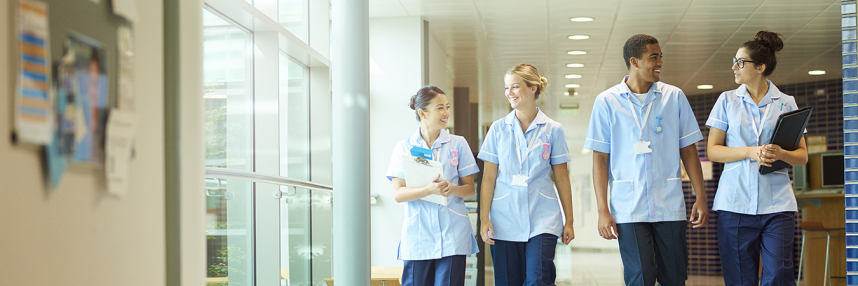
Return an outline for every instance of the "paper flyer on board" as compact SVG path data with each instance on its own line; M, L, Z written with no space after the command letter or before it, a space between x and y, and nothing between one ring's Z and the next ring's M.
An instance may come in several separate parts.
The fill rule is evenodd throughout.
M17 85L14 103L15 107L14 115L15 129L21 143L40 145L48 144L53 138L54 118L51 85L49 32L48 19L48 7L45 3L27 0L20 0L18 4L17 39L18 44L17 55L19 64L17 74Z
M106 129L105 156L105 173L107 181L108 192L113 195L123 195L127 193L129 186L129 168L132 152L132 147L136 126L136 117L134 113L129 111L118 109L112 109L108 115L108 120Z

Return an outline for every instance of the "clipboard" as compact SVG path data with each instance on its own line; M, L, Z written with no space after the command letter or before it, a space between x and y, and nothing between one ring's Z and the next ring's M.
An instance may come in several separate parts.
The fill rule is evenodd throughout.
M797 149L803 136L812 111L812 106L784 113L780 115L775 126L770 144L776 144L785 150L792 151ZM790 166L786 162L779 160L772 163L770 167L760 166L759 172L764 175Z
M417 157L405 155L401 155L401 163L404 173L406 183L406 187L415 188L423 187L431 183L440 175L442 179L444 178L443 174L442 163L438 161L427 160L422 157ZM447 204L447 198L443 196L433 194L420 198L422 200L446 206Z

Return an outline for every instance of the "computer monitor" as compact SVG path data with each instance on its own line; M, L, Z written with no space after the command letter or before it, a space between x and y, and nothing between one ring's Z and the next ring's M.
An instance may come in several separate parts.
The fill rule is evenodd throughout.
M825 153L821 153L809 154L809 159L805 169L808 189L813 190L836 188L841 188L844 184L844 156L842 152L829 152Z
M795 191L802 191L808 189L807 174L806 166L793 166L793 187Z
M841 153L825 153L821 154L822 164L822 178L822 187L828 188L835 187L840 187L844 186L844 155Z

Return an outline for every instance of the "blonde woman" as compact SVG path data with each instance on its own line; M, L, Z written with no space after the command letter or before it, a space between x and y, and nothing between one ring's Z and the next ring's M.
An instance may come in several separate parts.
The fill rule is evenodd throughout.
M514 110L491 125L477 158L486 162L481 191L481 238L491 245L495 280L495 285L555 285L556 272L553 260L558 237L566 245L574 238L571 188L566 163L571 160L561 124L549 118L536 106L535 101L545 90L548 81L539 74L536 68L528 64L519 64L507 72L504 78L505 94ZM566 221L561 217L561 204Z

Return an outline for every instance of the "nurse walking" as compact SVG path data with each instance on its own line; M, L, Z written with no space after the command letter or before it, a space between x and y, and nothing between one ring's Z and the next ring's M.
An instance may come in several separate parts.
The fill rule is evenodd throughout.
M484 211L480 214L482 239L490 245L494 268L495 286L555 285L556 273L553 260L558 237L567 245L574 237L571 189L566 162L571 161L561 124L549 118L535 105L535 101L546 88L547 80L540 76L536 68L528 64L519 64L507 72L504 78L505 94L514 110L491 125L477 158L486 162L481 191L481 203ZM565 225L561 216L561 206L566 219ZM553 172L554 182L550 177Z
M725 285L795 285L792 256L797 206L787 169L782 169L762 176L758 170L760 165L768 166L779 159L793 166L804 165L808 159L804 137L795 151L788 151L770 142L777 119L780 114L798 109L795 100L792 96L784 94L767 78L773 71L777 63L777 52L783 48L783 43L778 34L761 30L752 41L745 42L738 50L733 60L732 68L738 88L722 93L713 108L706 124L710 129L707 154L711 161L725 163L716 194L713 209L718 212L717 232ZM763 263L762 280L758 276L758 272L761 254Z
M386 176L391 181L394 198L397 202L405 203L405 214L398 253L398 259L404 260L404 268L402 276L402 285L409 286L431 285L438 286L464 285L466 255L477 253L478 249L464 203L464 198L473 196L475 192L473 174L479 171L474 158L464 137L449 134L446 130L448 118L450 114L450 105L443 91L433 86L427 86L420 89L411 99L409 106L414 109L420 126L411 137L397 143L394 149ZM400 160L402 155L410 155L412 148L421 148L431 154L433 160L442 162L443 177L423 187L415 188L407 188ZM446 197L447 206L420 199L429 195L440 195Z
M707 198L703 186L703 174L695 143L703 139L696 118L684 93L677 87L660 82L660 73L663 65L662 54L657 38L639 33L629 38L623 47L623 54L629 73L621 82L598 95L595 101L584 147L593 151L593 177L599 216L598 227L600 236L608 240L617 239L624 268L624 279L627 285L640 286L651 286L657 283L669 286L684 285L687 278L686 207L680 172L680 161L684 165L696 195L689 220L695 228L705 226L708 218ZM607 196L608 184L611 190L610 203Z

